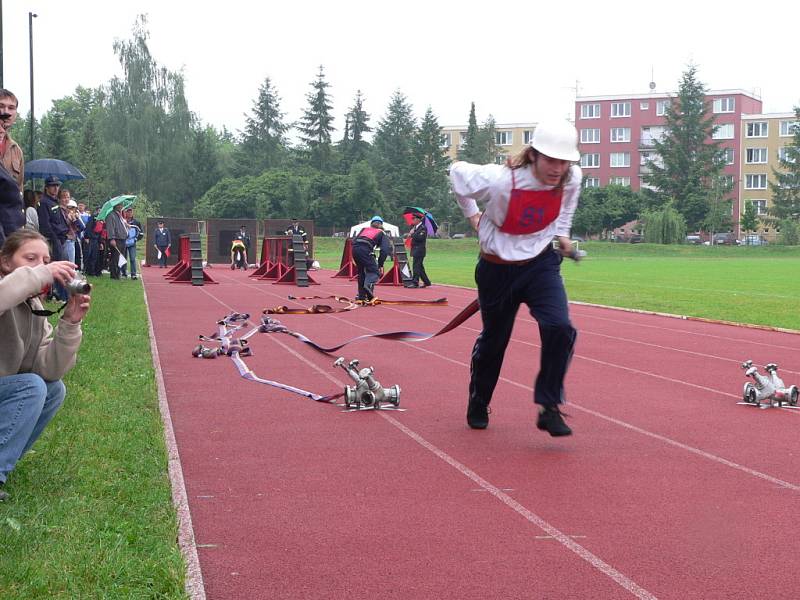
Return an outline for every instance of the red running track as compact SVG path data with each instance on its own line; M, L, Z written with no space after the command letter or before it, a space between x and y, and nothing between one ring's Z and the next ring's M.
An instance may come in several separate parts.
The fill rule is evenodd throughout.
M538 332L529 314L521 310L492 405L491 423L486 431L470 431L465 422L469 356L481 323L477 315L450 334L422 343L358 341L340 352L375 368L375 376L385 387L400 384L402 412L350 412L242 379L229 359L193 359L190 354L198 335L214 333L216 320L233 310L258 316L263 308L288 304L287 295L355 294L355 283L315 273L322 285L303 289L247 279L246 274L221 268L211 271L220 285L199 287L166 283L157 269L145 269L144 280L171 418L180 456L206 597L213 599L549 598L800 598L798 502L800 498L800 411L737 405L745 379L739 363L748 358L760 365L776 361L786 383L800 383L800 335L576 305L570 307L579 336L567 386L572 438L554 439L535 429L532 384L539 358ZM429 289L377 288L386 299L449 298L449 307L371 307L340 314L279 316L280 322L326 346L366 333L399 330L436 331L475 296L474 290L436 285ZM255 355L246 361L258 375L326 395L352 383L333 360L283 334L258 334L250 341Z

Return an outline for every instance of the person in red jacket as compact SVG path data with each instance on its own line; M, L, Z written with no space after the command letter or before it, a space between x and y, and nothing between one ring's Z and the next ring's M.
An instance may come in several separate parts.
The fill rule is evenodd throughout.
M370 301L374 298L374 287L380 278L385 260L391 253L391 246L388 238L383 229L383 219L376 215L371 219L370 226L362 228L356 235L352 243L353 255L358 271L358 293L355 300ZM376 262L374 251L377 246L380 250L379 257Z

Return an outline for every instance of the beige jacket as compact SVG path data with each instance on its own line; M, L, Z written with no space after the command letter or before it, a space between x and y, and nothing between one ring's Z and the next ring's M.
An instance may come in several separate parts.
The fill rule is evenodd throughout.
M0 376L31 372L39 375L46 381L60 380L74 365L82 336L81 323L73 324L62 318L54 330L46 317L33 315L28 304L37 309L41 309L42 305L38 298L25 301L53 282L52 275L44 264L34 268L21 267L4 277L0 278L0 338L2 345L0 356Z

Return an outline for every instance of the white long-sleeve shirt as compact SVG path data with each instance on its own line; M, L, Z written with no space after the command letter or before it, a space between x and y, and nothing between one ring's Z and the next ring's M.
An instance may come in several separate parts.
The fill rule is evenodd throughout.
M574 214L577 207L582 177L581 169L576 165L571 166L568 180L564 186L560 211L558 217L542 230L530 234L516 235L499 231L507 215L512 183L511 169L504 165L477 165L461 161L450 166L450 178L453 191L465 217L469 218L479 212L478 202L484 203L484 211L479 223L478 234L481 251L509 261L525 260L537 256L550 244L555 236L569 236ZM526 190L550 190L554 187L543 184L534 176L532 167L522 167L514 171L516 189Z

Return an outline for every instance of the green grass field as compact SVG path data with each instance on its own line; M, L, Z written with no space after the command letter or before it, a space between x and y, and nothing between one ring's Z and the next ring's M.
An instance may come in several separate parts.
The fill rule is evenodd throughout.
M0 505L0 600L100 598L117 599L184 599L184 564L176 542L177 528L167 473L167 460L155 386L146 313L140 282L108 280L108 276L94 280L93 305L84 325L85 335L77 366L67 377L67 402L36 445L13 472L6 487L13 499ZM566 260L562 271L572 300L774 326L800 330L800 248L669 246L587 243L588 258L578 265ZM426 265L433 282L472 286L477 250L476 239L430 241ZM317 258L326 269L339 267L343 239L317 238Z
M565 260L562 272L571 300L601 304L800 330L800 247L766 246L752 247L632 244L615 244L600 242L581 243L589 255L580 265ZM429 240L426 268L432 281L474 287L473 271L478 251L477 239ZM341 258L343 239L318 238L316 254L323 267L337 268Z

